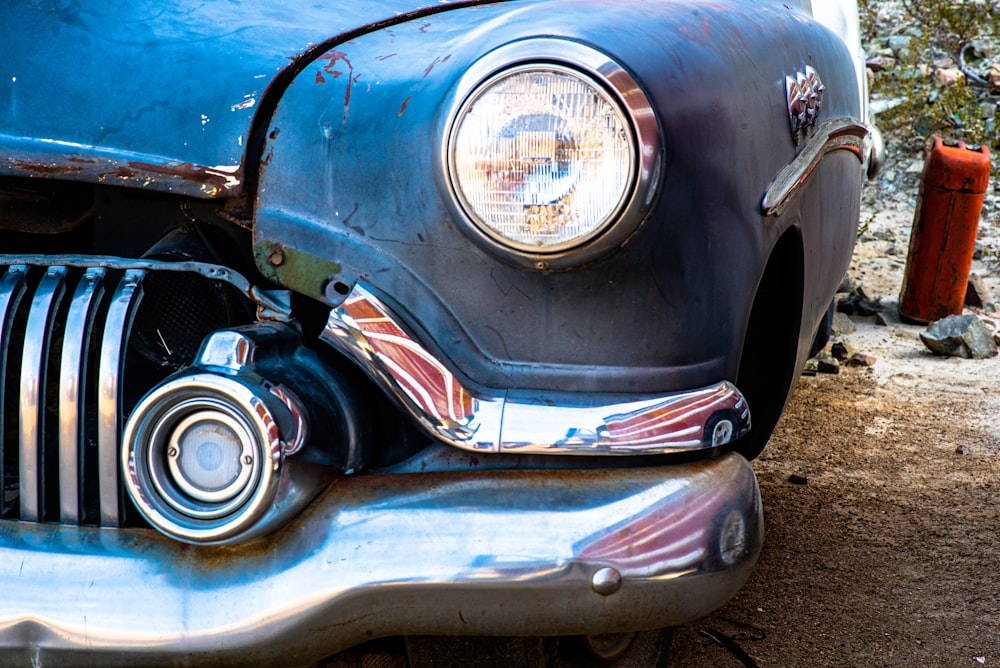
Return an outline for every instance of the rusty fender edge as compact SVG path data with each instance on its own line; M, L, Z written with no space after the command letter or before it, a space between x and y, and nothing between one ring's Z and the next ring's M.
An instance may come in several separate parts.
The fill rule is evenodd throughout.
M103 665L191 663L306 663L375 637L400 634L574 634L672 626L706 615L734 595L746 580L759 554L762 532L759 489L749 464L735 453L707 461L673 466L579 471L490 471L345 477L335 482L296 521L272 537L237 547L203 547L178 544L151 531L90 529L0 521L0 665Z

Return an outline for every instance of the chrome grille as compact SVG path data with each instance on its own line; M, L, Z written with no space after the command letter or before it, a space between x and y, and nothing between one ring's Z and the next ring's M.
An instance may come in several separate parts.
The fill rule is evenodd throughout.
M14 265L0 267L0 387L3 415L0 424L0 478L3 482L2 517L26 521L119 526L122 518L118 463L122 422L121 407L122 379L127 339L142 292L143 269L106 270L102 267ZM87 508L96 508L95 516L89 516Z

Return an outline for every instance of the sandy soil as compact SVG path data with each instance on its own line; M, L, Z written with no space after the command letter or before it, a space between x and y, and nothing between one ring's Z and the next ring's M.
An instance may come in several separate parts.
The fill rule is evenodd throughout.
M803 376L773 438L755 465L765 505L765 546L756 571L738 597L715 615L677 630L672 665L698 667L742 666L731 652L703 636L702 630L718 630L730 637L761 666L1000 666L1000 384L1000 358L969 360L933 356L917 338L924 327L900 323L897 308L916 191L914 186L886 208L863 215L869 227L859 242L850 275L873 298L881 298L886 326L855 317L856 332L840 338L852 347L877 359L871 368L843 368L838 375ZM972 271L981 274L994 295L998 294L996 213L986 212L980 228L981 251ZM997 314L967 309L989 320Z

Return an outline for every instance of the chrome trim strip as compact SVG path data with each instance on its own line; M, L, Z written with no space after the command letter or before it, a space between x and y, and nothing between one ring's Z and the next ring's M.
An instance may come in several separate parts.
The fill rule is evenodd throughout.
M0 281L0 517L7 506L4 496L5 465L4 446L6 439L4 412L6 389L7 370L12 323L26 289L26 282L27 266L9 266Z
M230 268L219 265L192 261L184 262L175 262L144 259L133 259L110 256L46 255L0 255L0 266L11 265L38 265L42 266L57 265L75 268L92 268L101 267L111 270L135 270L183 272L195 273L212 280L224 281L238 290L256 304L259 317L263 320L273 320L286 321L292 318L288 291L263 291L250 283L248 279Z
M20 382L19 413L20 438L19 445L20 520L36 522L44 520L46 493L43 474L45 470L45 445L44 441L45 425L44 399L45 395L49 345L51 340L53 314L58 307L64 293L66 271L64 267L50 266L41 279L33 297L25 333Z
M402 328L401 321L360 281L340 306L333 308L320 338L353 359L431 435L455 447L476 451L550 454L638 455L690 451L722 445L745 434L750 428L749 409L740 391L726 380L697 390L654 396L608 396L583 393L562 394L573 401L521 391L472 390L464 385L445 365ZM707 426L711 420L727 420L730 428L707 434Z
M701 462L671 466L562 471L471 471L442 474L345 476L333 484L288 527L243 549L187 546L149 531L92 529L0 521L0 654L13 665L148 665L183 662L242 665L308 665L368 638L401 634L581 634L678 625L703 616L722 605L742 586L759 554L762 532L760 497L751 467L740 455L728 454ZM621 587L606 586L617 572Z
M866 164L868 151L867 144L870 132L866 126L850 118L839 118L825 121L819 124L803 148L793 160L781 170L769 186L761 204L762 212L768 216L777 216L785 211L809 176L827 154L837 150L847 150L856 155L861 164Z
M98 410L98 470L101 526L117 526L119 522L119 445L122 428L120 411L121 389L120 385L125 358L124 349L136 310L142 295L141 282L145 274L145 270L129 270L121 280L114 295L106 318L99 359Z
M103 282L106 271L102 268L90 268L85 271L79 282L72 298L66 320L60 367L59 396L59 463L60 519L63 523L76 524L81 521L79 502L80 498L80 481L83 475L82 452L83 397L90 340L97 309L104 294Z

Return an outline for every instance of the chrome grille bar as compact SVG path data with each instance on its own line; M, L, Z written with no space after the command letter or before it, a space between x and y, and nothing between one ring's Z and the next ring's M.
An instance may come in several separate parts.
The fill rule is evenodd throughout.
M17 310L25 291L26 267L22 265L16 265L8 267L0 282L0 418L5 399L8 354L13 317ZM5 434L4 420L0 419L0 514L6 509L6 483L5 460L3 449Z
M116 526L120 518L120 490L118 479L119 444L122 430L121 401L121 379L124 363L124 349L135 313L142 296L141 282L146 271L133 269L126 272L113 297L105 325L99 362L98 409L98 465L101 526Z
M103 268L88 268L76 288L67 316L60 368L59 403L59 457L60 521L69 524L79 524L82 520L80 504L83 470L83 415L86 387L85 381L90 338L96 313L104 294L103 282L106 272Z
M19 412L20 436L19 446L20 500L21 519L38 522L45 514L45 448L44 435L45 413L45 384L48 362L48 353L51 341L53 316L65 291L65 267L50 267L43 276L33 298L27 324L22 359Z
M17 264L0 267L0 478L4 503L0 507L1 515L26 521L77 524L98 522L102 526L119 526L122 520L119 451L122 426L122 380L128 336L142 293L141 283L147 272L145 268ZM5 437L3 410L17 406L17 430ZM85 455L85 437L97 433L97 455ZM97 419L86 417L85 407L97 403ZM95 345L99 355L95 365L88 362L90 348ZM5 403L3 392L18 392L17 398ZM97 477L97 487L85 488L84 480Z

